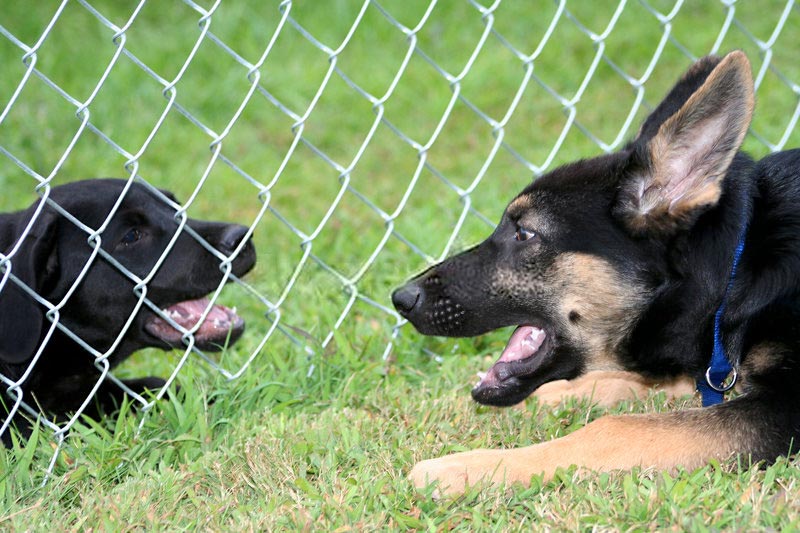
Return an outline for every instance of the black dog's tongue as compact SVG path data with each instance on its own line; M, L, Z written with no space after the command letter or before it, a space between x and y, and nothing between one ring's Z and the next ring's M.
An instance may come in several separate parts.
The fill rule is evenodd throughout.
M232 342L239 338L244 329L244 320L236 314L235 310L219 305L213 305L209 310L203 322L194 334L196 344L199 348L212 350L217 349L227 341ZM163 310L172 320L187 330L195 326L210 303L207 297L177 303ZM182 334L159 316L152 316L145 322L145 330L152 335L175 347L181 347Z
M480 381L475 385L475 389L495 386L509 377L513 375L508 363L525 360L536 354L546 338L546 333L541 329L531 325L521 325L514 331L500 357L488 371L479 373Z

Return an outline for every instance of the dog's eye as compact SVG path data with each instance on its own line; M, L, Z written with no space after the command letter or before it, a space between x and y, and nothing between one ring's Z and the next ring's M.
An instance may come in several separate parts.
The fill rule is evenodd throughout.
M141 239L142 235L141 230L134 228L128 231L121 239L120 243L124 245L129 245L135 243Z
M515 234L515 241L526 241L535 237L537 234L533 231L520 227L518 227Z

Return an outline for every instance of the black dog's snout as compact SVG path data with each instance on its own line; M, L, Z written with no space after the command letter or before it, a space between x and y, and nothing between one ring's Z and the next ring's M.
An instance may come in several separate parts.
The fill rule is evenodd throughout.
M230 225L221 233L218 243L218 249L226 254L230 254L237 248L248 231L247 227L239 225Z
M394 291L392 295L392 302L396 309L405 317L409 315L421 299L422 295L422 291L419 286L413 283L410 283Z
M256 260L255 246L251 239L246 239L249 228L245 226L236 224L225 224L217 222L206 223L194 221L194 229L220 252L227 256L232 255L238 247L242 247L232 264L233 268L233 274L240 276L250 271L255 264Z

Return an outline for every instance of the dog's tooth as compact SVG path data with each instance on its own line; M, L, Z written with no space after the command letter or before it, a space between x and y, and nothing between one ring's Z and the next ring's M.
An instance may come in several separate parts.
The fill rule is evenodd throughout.
M531 335L527 335L520 343L524 346L535 346L536 342L535 338Z
M477 372L477 375L481 381L486 378L487 372Z

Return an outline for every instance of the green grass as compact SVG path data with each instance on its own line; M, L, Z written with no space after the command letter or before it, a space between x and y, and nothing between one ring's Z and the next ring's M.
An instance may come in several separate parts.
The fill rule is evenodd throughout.
M388 361L380 359L396 320L386 313L358 300L325 350L320 345L348 302L336 277L309 260L281 308L282 324L300 331L318 351L312 359L277 331L241 379L228 381L194 357L179 374L180 391L143 417L124 405L119 416L77 425L44 488L40 485L54 451L47 434L38 434L24 446L0 453L0 528L7 530L150 529L275 530L493 529L791 529L798 528L797 465L788 459L762 470L730 463L670 474L648 471L578 476L568 470L547 484L534 480L531 488L474 489L458 499L439 501L415 492L404 476L417 460L477 447L526 445L568 433L604 412L576 402L559 407L499 410L476 406L468 397L475 376L502 347L507 331L467 340L426 339L405 327ZM0 145L42 175L49 176L80 125L73 107L34 77L0 126ZM70 3L38 55L37 67L77 99L86 101L115 51L109 32L76 3ZM89 108L92 123L130 154L138 153L167 103L160 86L123 56ZM249 89L245 69L208 41L202 45L177 87L177 101L212 130L221 132ZM173 110L138 161L139 174L187 199L211 160L211 138ZM293 140L293 121L257 94L223 142L222 154L263 185L271 182ZM196 13L179 2L149 2L126 35L128 49L166 80L176 77L198 34ZM303 136L343 167L350 165L376 118L369 103L335 75L303 127ZM314 232L341 185L337 171L301 144L270 191L270 205L301 232ZM388 90L408 41L372 6L336 63L353 81L380 98ZM350 185L387 213L395 211L418 164L418 153L381 125L350 174ZM305 112L329 65L328 57L288 26L261 70L263 86L300 116ZM384 221L349 191L313 244L313 254L347 276L357 273L384 234ZM445 79L417 55L385 106L385 117L420 145L428 142L452 94ZM394 227L429 256L441 255L463 207L457 195L426 168ZM429 163L459 187L469 187L483 165L494 141L490 127L460 101L426 156ZM440 2L419 35L419 47L453 75L461 72L484 25L467 2ZM516 58L491 36L462 85L462 94L495 120L502 120L525 73ZM560 105L533 82L506 126L505 142L535 165L544 163L566 121ZM257 61L279 21L277 2L225 1L213 17L211 30L246 60ZM271 213L255 229L260 263L247 280L272 302L281 296L302 255L301 240ZM535 63L537 77L565 96L573 96L595 54L592 42L567 19L561 21ZM256 187L218 161L189 211L191 216L251 223L262 206ZM633 91L603 62L576 107L578 121L605 142L613 141L634 100ZM606 43L606 54L633 76L643 74L663 30L638 2L630 2ZM531 179L531 171L502 148L471 197L476 210L497 221L507 200ZM358 292L388 307L390 289L426 264L404 244L393 237L357 284ZM548 2L532 13L530 2L505 0L495 14L495 28L524 54L534 53L557 8ZM87 130L55 176L54 184L94 176L127 176L124 158ZM293 3L291 15L328 47L337 48L360 7L357 0ZM673 36L698 56L711 48L724 18L717 2L687 2L673 23ZM770 70L759 90L753 130L773 143L781 137L798 99ZM222 367L237 370L269 327L261 301L233 287L221 296L225 304L236 305L249 324L244 339L219 357ZM0 9L0 24L29 45L36 41L58 2L13 2ZM7 158L0 157L0 211L22 208L35 200L34 181ZM654 105L690 62L669 42L647 86L646 101ZM782 1L737 4L737 17L758 39L768 41L782 9ZM800 18L794 10L774 47L773 64L792 81L800 78L794 55L800 44ZM24 72L18 48L0 36L0 106L5 106ZM144 351L119 368L120 376L169 373L180 354ZM573 2L567 7L592 32L604 31L616 2ZM599 153L595 144L573 126L553 164ZM383 2L397 20L414 27L428 2ZM720 49L744 48L757 71L763 62L756 47L734 25ZM491 228L471 214L456 239L457 248L480 240ZM91 4L121 26L136 3L105 0ZM656 397L614 409L619 412L674 408ZM768 150L751 136L745 147L757 156ZM786 147L799 145L800 134L793 132ZM666 13L672 3L659 1L652 4ZM444 355L440 362L425 350Z

